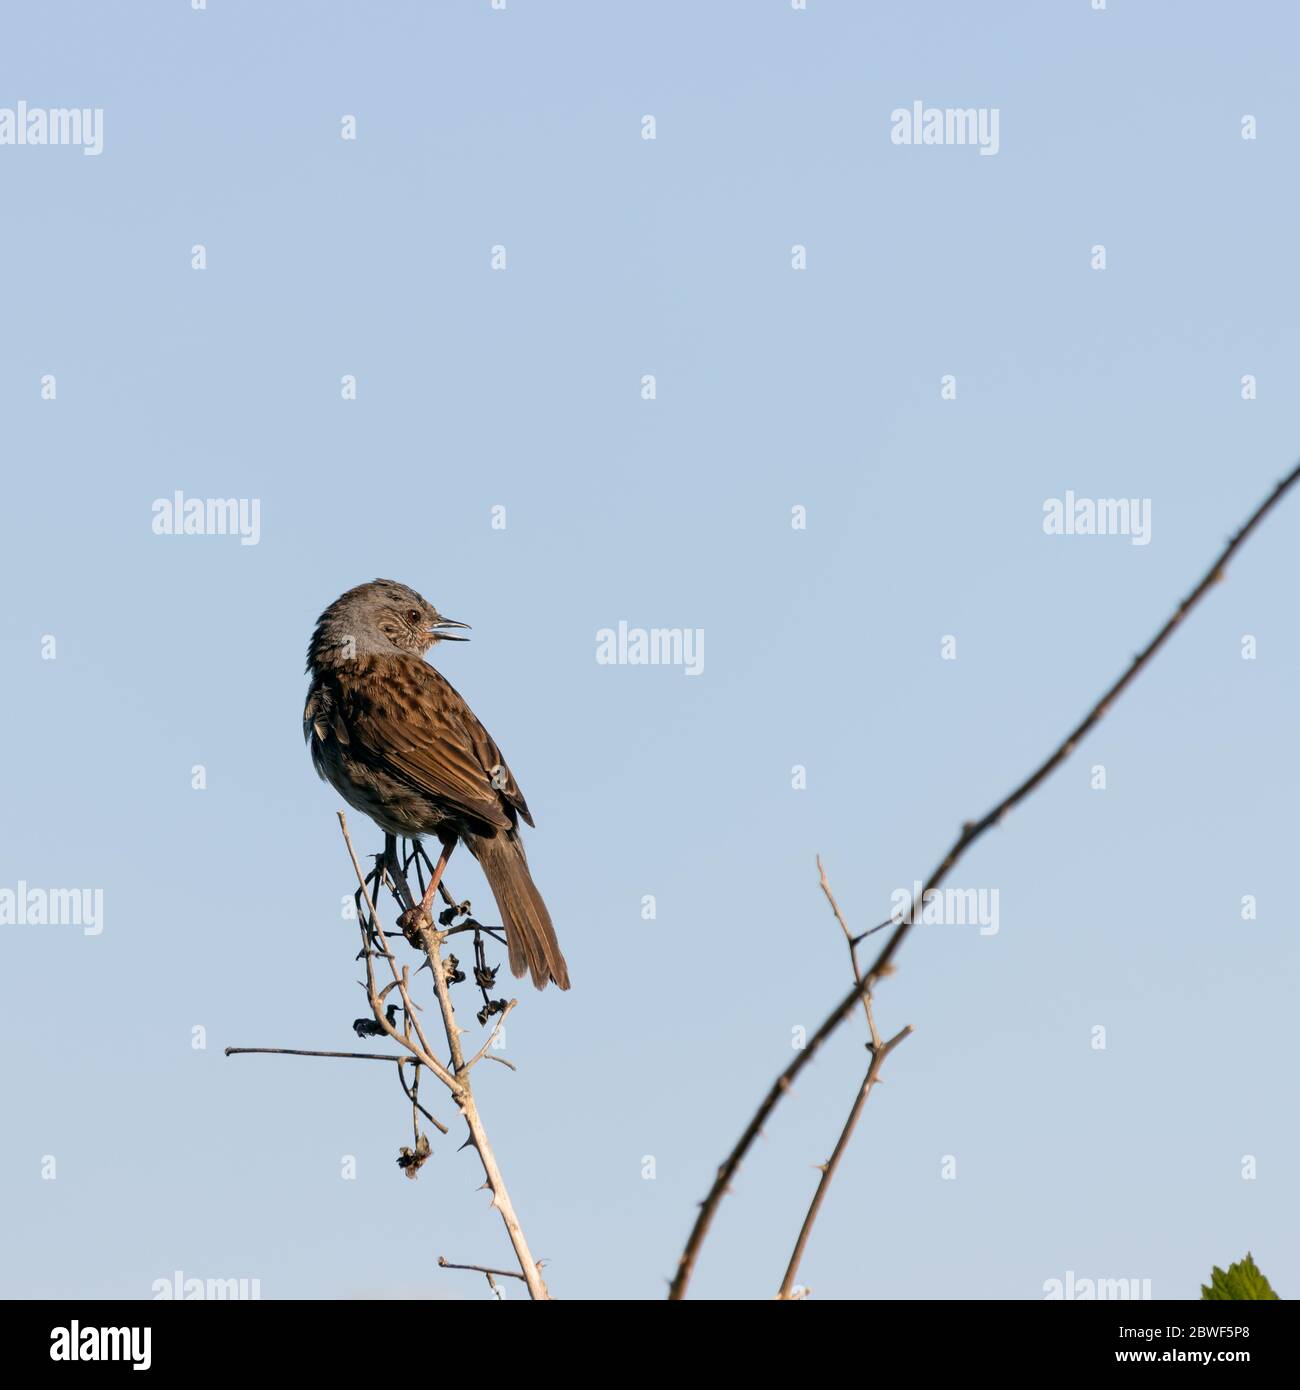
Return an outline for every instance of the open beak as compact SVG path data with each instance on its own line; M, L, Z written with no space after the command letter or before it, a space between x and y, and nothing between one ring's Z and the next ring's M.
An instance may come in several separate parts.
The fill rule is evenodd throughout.
M454 636L445 629L459 629L470 630L469 625L464 623L439 617L427 630L429 635L436 640L445 640L468 641L467 637Z

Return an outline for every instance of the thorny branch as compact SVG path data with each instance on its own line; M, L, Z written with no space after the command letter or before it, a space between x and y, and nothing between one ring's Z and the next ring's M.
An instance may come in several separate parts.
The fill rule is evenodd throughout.
M1053 752L1030 775L979 820L965 822L960 833L913 898L909 908L850 941L855 945L873 932L892 926L893 930L869 970L837 1004L803 1049L776 1079L720 1168L692 1227L670 1287L670 1300L684 1299L701 1246L730 1183L760 1131L795 1079L862 997L869 995L877 982L893 971L893 959L909 934L927 894L939 885L973 843L1038 788L1070 755L1211 588L1225 577L1225 568L1230 559L1300 477L1298 464L1278 484L1230 539L1193 590L1181 601L1174 613Z
M882 1042L873 1014L873 997L869 989L860 995L870 1036L867 1047L870 1058L869 1066L831 1156L820 1168L821 1176L803 1223L777 1296L779 1300L795 1299L795 1280L814 1225L843 1155L846 1151L864 1107L875 1085L880 1079L880 1071L888 1054L914 1030L910 1024L886 1042ZM849 930L832 891L819 855L817 862L821 887L845 936L855 980L860 986L863 982L857 958L857 942Z
M440 889L449 909L439 916L440 931L426 917L415 922L411 911L401 914L407 940L423 951L433 979L450 1059L442 1062L431 1049L410 991L410 967L399 968L374 904L379 889L387 882L396 898L410 907L414 901L405 874L413 862L424 890L418 844L400 866L395 855L381 855L372 876L365 876L351 841L344 812L337 813L344 841L358 881L358 916L366 974L364 988L374 1018L354 1024L360 1035L387 1036L408 1054L377 1057L373 1054L273 1048L227 1048L225 1054L262 1053L387 1061L396 1064L401 1087L412 1107L413 1147L403 1147L398 1162L412 1178L432 1152L426 1135L421 1133L418 1116L423 1115L444 1134L449 1131L419 1101L420 1067L426 1068L446 1087L467 1125L469 1137L464 1147L473 1147L481 1163L494 1208L500 1213L521 1270L508 1276L524 1281L533 1299L549 1299L549 1293L523 1233L476 1104L470 1076L471 1068L489 1052L516 1000L489 1000L486 992L496 976L483 959L480 934L497 935L470 918L458 928L450 924L468 912L469 904L458 904L443 884ZM474 930L478 981L486 1002L479 1021L496 1014L496 1025L481 1049L466 1061L448 985L463 978L453 956L443 962L441 942L458 930ZM387 962L393 980L380 989L375 974L375 956ZM508 1273L468 1265L485 1273L495 1292L492 1276ZM408 1086L403 1069L408 1064L414 1067L413 1083ZM401 1004L386 1004L387 995L396 988ZM399 1007L403 1015L401 1031L397 1026L396 1015Z

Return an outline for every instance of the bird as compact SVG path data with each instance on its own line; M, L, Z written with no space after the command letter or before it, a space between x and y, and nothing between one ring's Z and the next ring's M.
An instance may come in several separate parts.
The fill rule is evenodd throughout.
M553 982L563 991L570 987L568 970L547 907L531 877L520 833L520 821L535 825L522 792L500 750L462 696L424 657L437 642L469 640L458 633L469 625L446 618L414 589L393 580L377 579L348 590L327 607L317 621L306 655L310 680L302 728L317 772L347 803L373 820L389 837L436 837L443 849L420 911L427 912L452 849L463 843L482 868L503 920L511 972L520 979L529 973L538 990Z

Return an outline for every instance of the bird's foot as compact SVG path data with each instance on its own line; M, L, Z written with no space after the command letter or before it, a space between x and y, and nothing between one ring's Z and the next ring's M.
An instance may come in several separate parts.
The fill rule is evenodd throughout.
M418 907L405 910L395 920L407 942L420 951L424 949L423 932L433 928L432 918L426 910Z

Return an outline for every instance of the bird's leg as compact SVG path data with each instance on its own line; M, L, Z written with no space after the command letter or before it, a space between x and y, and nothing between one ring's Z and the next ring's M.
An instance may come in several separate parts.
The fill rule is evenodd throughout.
M409 942L418 949L424 949L421 934L426 925L432 926L431 904L440 884L442 875L455 843L454 840L444 846L419 905L408 907L397 919L398 924ZM423 856L423 850L417 845L416 852Z
M389 873L393 886L394 895L406 910L414 908L415 902L397 853L397 836L386 833L385 838L384 861Z
M470 910L470 903L466 901L462 903L453 896L444 880L439 880L437 888L451 912L442 913L439 920L445 927L456 917L465 915ZM415 842L414 851L432 872L435 866L420 842Z
M432 921L430 910L432 902L437 891L445 868L455 844L455 839L443 845L442 852L433 872L419 907L419 916L429 914Z
M424 864L432 866L423 850L421 843L417 838L407 841L410 850L404 856L402 866L404 874L408 874L413 864L415 868L416 881L421 897L425 889Z
M435 865L419 839L410 839L409 850L402 862L403 875L408 873L413 864L419 893L423 897L426 888L425 871L434 872ZM447 903L452 903L445 882L440 882L437 886ZM409 904L414 908L415 900L413 895Z

